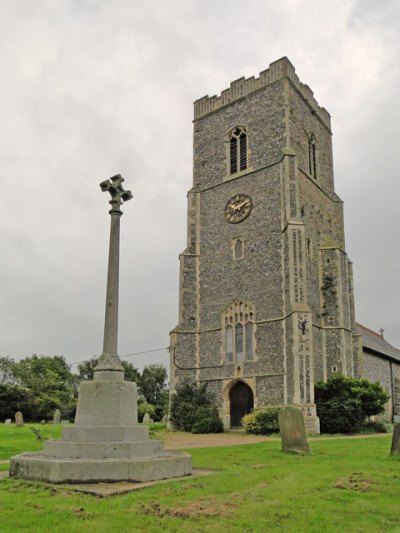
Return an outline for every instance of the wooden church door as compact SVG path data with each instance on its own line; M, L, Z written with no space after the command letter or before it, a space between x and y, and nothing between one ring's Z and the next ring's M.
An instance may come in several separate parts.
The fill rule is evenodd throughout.
M241 420L243 416L249 413L253 409L254 405L254 398L253 393L250 387L240 380L238 383L233 386L230 392L230 424L231 428L237 428L241 427Z

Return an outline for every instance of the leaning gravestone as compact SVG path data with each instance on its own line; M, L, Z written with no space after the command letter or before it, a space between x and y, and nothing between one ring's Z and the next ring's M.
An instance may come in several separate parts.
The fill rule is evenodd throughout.
M6 419L5 422L6 425L11 425L12 421L11 419Z
M19 411L15 413L15 421L16 427L22 427L24 426L24 422L22 412Z
M56 409L54 412L53 417L53 424L60 424L61 422L61 414L60 409Z
M287 406L280 410L278 416L281 439L282 451L296 453L305 454L309 453L309 448L306 436L304 418L302 412L298 409L292 406Z
M143 417L143 423L147 424L150 423L150 417L149 413L145 413L145 415Z
M400 423L395 423L394 426L392 438L391 455L400 455Z

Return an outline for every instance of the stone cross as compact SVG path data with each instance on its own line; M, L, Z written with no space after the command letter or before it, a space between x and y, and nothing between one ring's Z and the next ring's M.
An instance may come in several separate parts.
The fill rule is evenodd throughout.
M122 212L120 208L122 203L132 199L132 194L130 190L125 191L122 185L124 180L121 175L116 175L107 180L100 183L102 191L109 192L111 196L111 210L109 211L111 219L108 270L104 333L103 352L94 371L94 380L97 381L111 380L124 381L124 370L117 353L118 323L118 303L119 281L119 259L120 237L120 219Z

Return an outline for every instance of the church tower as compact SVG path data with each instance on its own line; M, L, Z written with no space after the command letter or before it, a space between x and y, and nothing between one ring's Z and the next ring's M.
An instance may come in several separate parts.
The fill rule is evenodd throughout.
M226 428L239 427L242 416L256 407L293 404L304 412L308 432L319 432L319 422L314 401L314 383L337 372L350 376L358 376L361 344L355 329L352 271L345 249L342 202L334 190L330 114L316 102L309 87L300 82L290 61L281 57L256 77L238 79L218 96L200 98L194 104L194 161L193 186L188 194L188 220L187 247L180 256L179 324L171 333L171 388L184 381L208 382L208 388L215 396Z

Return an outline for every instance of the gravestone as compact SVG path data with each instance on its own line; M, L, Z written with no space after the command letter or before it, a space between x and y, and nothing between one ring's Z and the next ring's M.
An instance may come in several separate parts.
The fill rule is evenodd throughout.
M15 413L15 421L16 427L22 427L24 426L24 422L22 412L19 411Z
M394 425L392 439L391 451L391 455L400 455L400 423L395 423Z
M53 417L53 424L60 424L61 422L61 414L60 409L56 409L54 412Z
M168 416L169 415L164 415L162 421L164 424L168 424L169 419Z
M6 419L5 422L6 425L11 425L12 421L11 419Z
M149 413L145 413L145 415L143 417L143 423L147 424L150 423L150 417Z
M280 430L282 451L296 453L305 454L309 453L309 448L306 436L304 418L302 412L294 406L287 406L280 410L278 414L279 426Z

